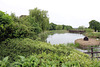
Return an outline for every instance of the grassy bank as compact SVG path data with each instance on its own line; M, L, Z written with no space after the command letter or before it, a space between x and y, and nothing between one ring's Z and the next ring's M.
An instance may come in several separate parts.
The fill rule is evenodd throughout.
M100 32L94 32L94 30L92 29L73 29L71 30L78 31L84 31L86 32L82 34L84 35L91 38L100 38Z
M100 32L88 32L84 34L85 36L93 38L100 38Z
M34 41L28 38L23 38L25 39L9 39L5 41L3 41L0 45L0 60L1 58L0 65L2 67L32 67L30 66L35 67L49 67L47 66L52 67L74 67L72 66L81 67L94 67L94 66L98 67L100 66L99 62L100 64L100 61L99 61L95 59L92 61L91 62L91 58L87 55L81 52L80 52L69 46L61 44L59 45L53 45L43 42L38 41Z

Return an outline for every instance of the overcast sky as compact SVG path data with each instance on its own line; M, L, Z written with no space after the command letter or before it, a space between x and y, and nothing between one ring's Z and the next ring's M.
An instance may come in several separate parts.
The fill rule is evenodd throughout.
M16 16L24 15L28 15L29 13L29 9L34 9L36 7L39 9L46 10L48 11L49 19L50 17L50 22L52 22L56 24L72 25L70 26L75 27L83 26L88 27L89 25L89 21L94 20L96 20L100 22L100 0L0 0L0 10L8 13L9 15L11 12L16 14Z

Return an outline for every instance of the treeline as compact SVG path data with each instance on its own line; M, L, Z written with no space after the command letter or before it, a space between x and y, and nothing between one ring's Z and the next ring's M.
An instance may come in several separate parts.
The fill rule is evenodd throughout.
M100 22L99 22L95 20L91 20L89 23L89 27L87 28L83 26L79 26L78 29L81 30L88 29L92 30L93 28L94 32L100 32Z
M80 26L77 28L73 28L73 30L84 30L90 32L94 32L92 31L96 32L100 32L100 22L95 20L91 20L90 22L89 20L89 27L81 26Z
M50 23L49 26L49 30L68 30L72 29L72 26L66 25L59 25L52 23Z
M13 13L10 14L12 15L9 15L4 12L0 11L0 35L1 33L0 37L0 41L2 41L8 38L21 38L19 37L23 38L25 37L33 39L33 40L36 39L38 34L47 30L68 30L73 28L70 26L62 25L58 25L53 23L49 23L48 11L37 9L39 8L36 8L34 9L29 10L29 15L22 15L19 17L18 17Z

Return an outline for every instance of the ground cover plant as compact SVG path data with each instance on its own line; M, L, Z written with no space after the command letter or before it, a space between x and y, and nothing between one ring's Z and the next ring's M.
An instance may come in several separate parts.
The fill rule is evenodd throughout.
M49 67L47 66L54 67L74 67L72 66L81 67L94 67L94 66L98 67L100 66L99 62L100 64L100 59L99 61L95 59L93 60L91 60L90 56L81 52L78 51L71 47L67 47L69 46L63 44L57 45L52 45L44 42L36 41L32 41L34 40L27 38L21 39L15 38L17 39L8 39L5 41L3 41L0 45L0 49L3 51L0 51L0 59L1 59L0 63L1 67L39 67L37 66L42 67Z

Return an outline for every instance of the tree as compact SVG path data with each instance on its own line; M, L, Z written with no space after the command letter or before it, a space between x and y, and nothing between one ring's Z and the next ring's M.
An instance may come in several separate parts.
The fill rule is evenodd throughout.
M72 26L67 25L66 28L66 30L71 30L72 28Z
M12 14L9 16L11 16L13 21L15 22L19 22L18 16L17 18L16 15L14 13L10 13Z
M48 29L49 29L49 21L48 14L47 16L48 11L41 10L37 8L29 10L29 16L30 18L34 18L34 22L32 23L37 23L42 30L44 31Z
M11 16L10 16L7 14L1 11L0 12L0 41L4 40L10 36L8 35L12 32L11 29L11 25L13 22Z
M91 20L89 23L89 28L96 30L94 31L97 32L95 31L100 30L100 23L99 22L95 20Z
M53 23L50 23L49 26L49 30L56 30L56 27L57 25Z
M86 28L83 26L79 26L78 29L80 30L84 30Z
M62 30L63 26L61 25L57 25L56 28L56 30Z
M66 30L66 25L62 25L63 28L61 29Z

